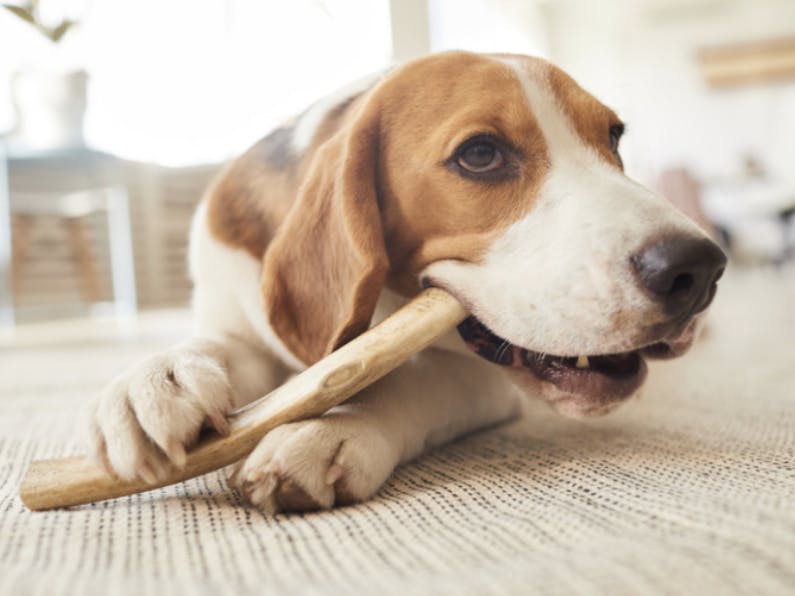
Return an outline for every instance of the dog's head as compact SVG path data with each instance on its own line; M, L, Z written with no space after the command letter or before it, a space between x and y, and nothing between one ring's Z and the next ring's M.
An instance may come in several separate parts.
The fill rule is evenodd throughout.
M462 338L476 353L502 366L527 391L541 394L563 413L573 415L601 414L638 390L645 376L644 357L671 357L683 353L694 339L696 320L712 300L726 258L697 226L660 197L624 176L618 145L624 127L618 117L557 68L539 59L521 56L448 53L417 60L390 73L351 106L343 124L317 151L305 174L299 197L266 254L263 282L266 304L274 329L297 358L311 363L367 328L381 290L386 285L407 296L417 292L421 284L442 286L465 304L473 315L458 328Z

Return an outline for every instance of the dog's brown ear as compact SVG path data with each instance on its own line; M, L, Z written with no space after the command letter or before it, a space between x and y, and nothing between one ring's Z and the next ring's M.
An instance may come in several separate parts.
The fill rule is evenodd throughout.
M388 269L376 185L379 125L378 110L374 101L368 101L317 151L294 204L265 253L262 284L264 303L272 328L290 351L306 364L313 363L367 329Z

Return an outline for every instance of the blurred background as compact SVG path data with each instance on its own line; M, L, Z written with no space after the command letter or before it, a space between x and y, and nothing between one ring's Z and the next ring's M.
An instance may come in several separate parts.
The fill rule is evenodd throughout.
M629 126L621 149L629 176L661 191L724 243L736 268L766 268L791 278L793 269L785 264L795 255L795 2L788 0L295 0L289 2L264 0L20 0L0 8L0 224L0 327L8 330L20 325L89 316L128 322L144 311L189 305L190 289L185 260L190 215L207 184L225 161L324 94L353 79L421 54L449 49L530 53L555 61L598 98L615 108Z

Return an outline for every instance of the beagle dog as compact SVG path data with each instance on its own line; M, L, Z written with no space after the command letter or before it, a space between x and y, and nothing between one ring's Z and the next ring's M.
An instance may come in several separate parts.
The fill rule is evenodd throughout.
M273 131L225 169L199 205L191 230L190 263L194 284L195 337L142 362L110 383L92 404L88 428L90 453L118 476L156 482L170 466L180 466L204 423L226 432L226 413L263 395L391 313L427 285L443 287L467 306L472 315L459 328L386 377L320 418L284 425L270 432L230 476L230 483L255 505L269 512L318 509L364 500L375 493L396 466L465 433L512 418L521 395L541 397L564 416L603 415L635 393L646 377L646 359L679 356L693 343L699 317L711 301L727 259L717 245L666 200L625 177L618 147L624 126L620 119L555 66L535 57L451 52L420 58L315 104L290 124Z

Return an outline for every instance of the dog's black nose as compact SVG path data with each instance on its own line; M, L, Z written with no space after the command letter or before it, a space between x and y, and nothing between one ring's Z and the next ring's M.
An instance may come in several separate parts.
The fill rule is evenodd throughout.
M705 238L697 238L681 235L665 237L648 245L630 258L641 284L670 316L694 314L707 308L715 294L718 280L723 273L727 260L722 250L713 242Z

